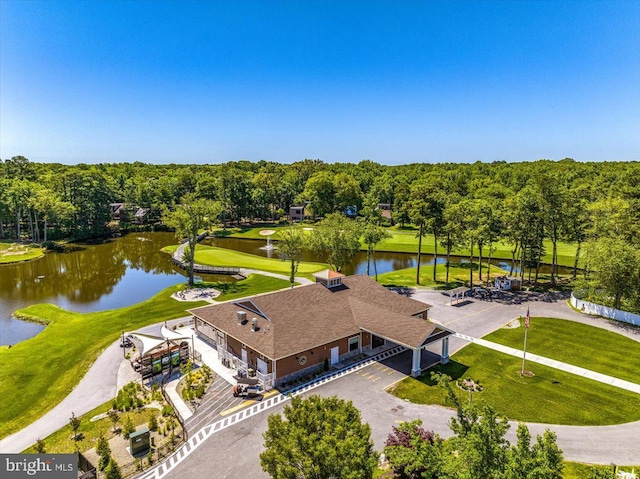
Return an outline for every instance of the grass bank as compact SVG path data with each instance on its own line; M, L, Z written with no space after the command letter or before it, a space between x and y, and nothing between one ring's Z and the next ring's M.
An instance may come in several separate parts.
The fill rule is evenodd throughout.
M70 312L50 304L38 304L16 311L17 316L48 323L47 327L39 334L10 348L0 346L0 395L3 399L3 406L0 410L0 438L15 432L34 421L58 404L73 388L84 375L100 353L118 338L122 331L134 330L147 325L184 316L185 310L208 304L202 301L192 302L179 302L171 298L172 294L182 289L185 285L177 285L165 289L151 298L135 305L114 310L89 313ZM229 289L229 296L221 295L218 300L230 299L242 295L248 295L283 288L282 280L252 276L235 284L234 289ZM226 283L222 283L221 287L226 287Z
M617 333L568 320L540 317L532 317L530 323L530 328L527 335L527 352L536 354L636 383L640 381L637 370L640 363L640 343ZM507 329L500 329L488 335L484 339L518 349L523 348L524 327L522 323L519 328Z
M438 264L436 272L436 282L433 281L433 273L434 265L429 266L421 266L420 271L420 285L438 289L448 289L468 284L469 276L469 267L466 265L450 265L449 272L449 283L445 283L446 275L446 267ZM389 272L378 275L378 282L386 286L393 287L412 287L416 286L416 276L417 268L413 267ZM494 266L491 266L491 277L494 278L500 275L509 273ZM473 276L474 284L480 284L478 277L478 263L473 263ZM488 263L483 263L483 278L486 282L487 276L487 269Z
M378 251L410 253L417 253L418 241L415 227L409 226L402 228L396 226L386 229L391 234L391 238L385 240L376 247ZM263 225L258 227L247 227L220 229L214 231L214 235L220 237L228 237L246 239L266 239L258 233L265 229L270 229L276 232L270 239L278 241L280 230L289 228L289 226L273 226ZM558 261L560 265L573 267L577 245L567 243L558 243ZM510 260L513 245L501 242L494 245L495 251L491 256L495 259L501 259ZM435 252L435 239L433 235L429 234L422 239L422 253L432 254ZM543 262L551 264L552 244L549 240L544 240L544 246L547 254L543 257ZM452 251L456 255L468 257L469 251L465 247ZM309 224L296 224L295 227L314 227ZM439 247L439 256L444 253L443 247ZM366 250L364 243L360 249Z
M528 363L526 368L534 373L534 377L521 377L519 373L522 363L520 359L472 344L453 355L449 364L430 369L418 378L406 378L392 387L390 392L400 398L419 404L436 404L447 406L443 392L430 378L431 371L441 372L454 378L470 377L484 385L484 391L474 394L473 401L484 401L493 407L501 414L512 420L553 424L574 425L604 425L625 423L640 420L640 395L535 363ZM460 391L461 397L468 401L468 394Z
M206 265L226 267L233 267L253 269L281 274L288 276L290 272L290 263L276 258L268 258L223 248L204 245L196 245L195 263ZM301 262L299 266L297 275L310 278L312 273L328 268L329 266L323 263ZM172 254L177 248L175 244L161 250Z
M4 264L27 261L39 258L44 256L44 249L36 245L28 245L2 240L4 241L0 241L0 264Z

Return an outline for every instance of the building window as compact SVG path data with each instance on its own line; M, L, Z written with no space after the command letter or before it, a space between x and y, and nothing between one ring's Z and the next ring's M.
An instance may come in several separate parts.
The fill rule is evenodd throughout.
M359 348L359 342L360 344L359 338L360 340L359 336L357 336L349 339L349 352L357 351Z

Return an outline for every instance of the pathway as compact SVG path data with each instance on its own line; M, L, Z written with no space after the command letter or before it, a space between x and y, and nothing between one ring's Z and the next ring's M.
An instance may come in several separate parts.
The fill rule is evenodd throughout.
M534 354L528 353L525 360L537 363L550 367L581 376L616 387L640 394L640 384L633 383L576 366ZM471 337L457 333L456 336L479 345L519 358L523 358L523 351L486 340Z

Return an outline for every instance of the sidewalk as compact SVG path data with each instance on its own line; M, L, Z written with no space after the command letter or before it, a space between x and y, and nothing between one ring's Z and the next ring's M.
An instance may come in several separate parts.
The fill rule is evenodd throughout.
M527 352L526 360L564 371L616 387L640 394L640 384L633 383L576 366ZM460 334L456 334L457 337L494 350L519 358L523 358L523 351L496 343Z
M178 393L176 389L183 375L178 371L174 371L171 377L171 380L166 383L164 388L166 393L170 398L173 405L176 409L183 421L185 421L191 417L193 413L185 403Z
M197 352L201 354L202 360L203 363L211 368L217 375L221 377L227 382L232 385L236 385L236 381L234 378L236 371L232 369L225 367L218 358L218 352L210 345L198 337L198 336L192 328L188 327L176 329L179 334L193 338L194 347Z

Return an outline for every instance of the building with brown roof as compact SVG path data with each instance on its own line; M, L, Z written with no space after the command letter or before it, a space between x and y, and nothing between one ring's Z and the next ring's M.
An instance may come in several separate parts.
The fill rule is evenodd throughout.
M200 336L215 344L220 358L227 366L236 368L242 373L251 369L257 371L259 378L270 385L277 385L296 376L307 374L389 343L400 345L413 350L412 375L420 374L420 352L426 345L439 340L443 341L442 361L448 361L448 337L452 332L441 326L428 320L429 305L389 291L366 275L346 276L328 270L316 274L316 283L291 289L198 308L188 311L195 316L195 326Z

